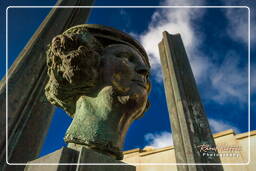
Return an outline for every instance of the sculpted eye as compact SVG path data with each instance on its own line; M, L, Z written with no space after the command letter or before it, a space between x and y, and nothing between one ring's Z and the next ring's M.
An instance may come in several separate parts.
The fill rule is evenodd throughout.
M123 59L128 61L132 63L136 60L133 59L136 58L132 55L131 54L122 52L122 53L115 54L117 55L115 56L119 58L123 58Z

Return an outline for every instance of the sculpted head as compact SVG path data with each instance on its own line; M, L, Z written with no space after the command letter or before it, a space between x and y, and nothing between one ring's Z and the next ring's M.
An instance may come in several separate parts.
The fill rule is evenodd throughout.
M66 142L82 145L88 148L91 148L103 153L111 155L119 159L123 158L120 150L122 147L125 135L131 123L136 119L142 116L148 106L148 94L150 90L150 83L148 77L150 68L147 56L143 48L140 44L128 35L112 28L96 25L79 25L69 29L62 34L57 36L53 39L48 51L47 60L49 80L46 86L45 91L47 98L51 103L64 109L74 119L67 131L65 138Z

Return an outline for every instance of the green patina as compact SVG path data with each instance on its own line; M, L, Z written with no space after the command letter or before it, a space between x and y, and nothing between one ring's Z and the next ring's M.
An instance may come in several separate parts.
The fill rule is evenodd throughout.
M69 29L62 34L55 37L49 47L47 58L49 80L46 86L45 93L48 100L53 104L60 107L73 118L73 120L67 131L64 140L73 148L79 148L83 147L95 150L113 157L117 159L122 159L122 154L121 150L125 137L126 132L133 121L142 116L149 104L147 100L150 89L150 83L148 78L149 70L148 58L143 48L133 39L128 35L112 28L96 25L79 25Z
M111 86L103 88L96 97L81 96L77 101L76 106L76 110L73 121L66 132L65 139L66 142L75 143L89 146L98 150L103 150L104 152L119 156L120 158L121 153L118 148L113 147L118 147L118 143L119 135L117 134L118 130L118 123L122 115L117 112L121 110L116 110L119 106L113 102L113 95L112 97L113 91Z

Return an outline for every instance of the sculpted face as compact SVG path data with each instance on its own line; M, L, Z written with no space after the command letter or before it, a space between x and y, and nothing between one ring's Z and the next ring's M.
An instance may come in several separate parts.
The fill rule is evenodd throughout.
M150 83L148 79L149 73L149 69L146 65L142 58L141 54L134 49L129 46L121 44L115 44L109 46L104 49L102 58L101 63L100 71L104 84L113 86L114 90L118 97L118 101L123 104L127 104L124 110L132 112L142 112L145 108L147 100L147 96L150 89ZM133 108L130 107L133 105Z
M46 86L45 91L46 97L50 102L66 111L73 119L73 120L66 133L64 140L70 145L81 146L92 149L116 158L117 159L122 159L122 154L121 150L127 130L133 121L143 115L147 107L148 101L148 94L150 90L149 73L149 65L147 62L147 57L140 45L130 37L121 32L105 27L90 27L87 25L80 25L73 28L54 38L48 52L47 60L49 80ZM92 31L97 37L87 30L92 28ZM105 37L107 33L108 37Z

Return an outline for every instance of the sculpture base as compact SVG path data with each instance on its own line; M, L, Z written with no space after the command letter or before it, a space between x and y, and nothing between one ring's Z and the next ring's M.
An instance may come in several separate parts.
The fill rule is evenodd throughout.
M126 171L135 171L136 167L114 159L113 158L90 149L82 148L78 151L70 148L64 147L63 148L45 156L27 163L29 164L25 167L25 171L111 171L121 171L119 170ZM109 165L110 163L118 164L120 165ZM96 164L103 164L101 165L94 165ZM37 163L41 165L36 165ZM103 165L105 164L109 164L107 165Z

